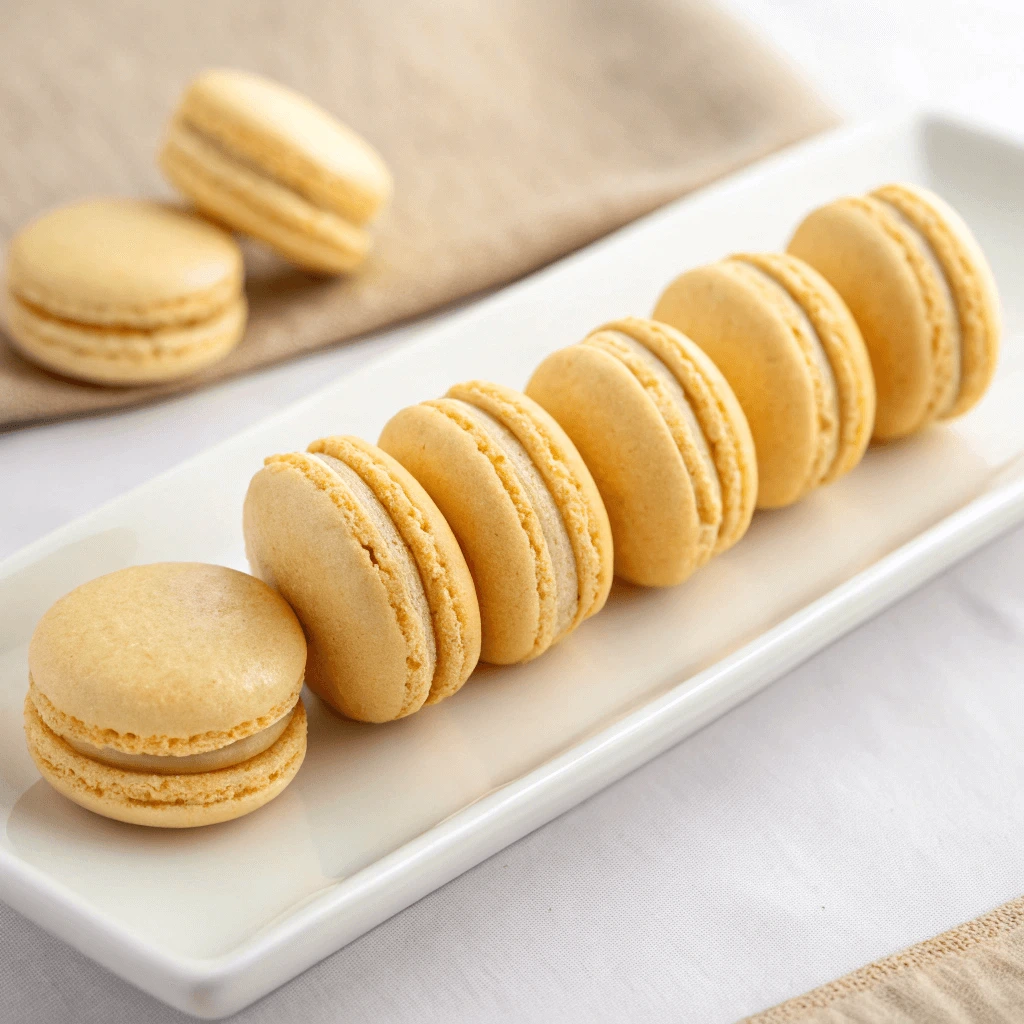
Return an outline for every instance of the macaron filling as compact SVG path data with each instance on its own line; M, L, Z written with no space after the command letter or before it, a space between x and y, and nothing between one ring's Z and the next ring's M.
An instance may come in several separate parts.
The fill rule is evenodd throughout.
M935 410L938 417L947 414L957 402L961 386L962 342L961 313L951 284L938 254L928 238L898 207L880 196L872 194L869 198L883 206L888 214L896 218L912 239L919 254L932 272L943 303L949 315L945 318L953 340L950 353L952 364L950 369L951 377L948 396L942 396L941 406ZM936 382L941 389L942 380Z
M190 755L170 755L128 754L110 747L99 747L76 738L61 736L62 740L84 757L124 770L158 774L195 774L219 770L240 764L266 751L281 737L295 713L294 705L281 719L262 730L220 748Z
M822 455L812 468L813 478L811 485L816 486L826 477L839 454L837 431L824 429L826 425L839 425L841 413L838 383L822 339L807 313L786 287L761 268L737 256L736 261L759 276L784 301L791 318L799 325L802 336L811 344L800 347L813 361L817 374L817 382L820 389L816 394L820 401L819 416L824 435L834 434L831 445L822 451Z
M346 464L333 456L321 453L310 453L310 457L315 458L343 480L367 517L372 523L386 544L388 551L398 562L407 587L412 607L421 625L426 644L428 678L433 678L437 662L437 643L430 606L416 560L384 506L364 480Z
M196 317L176 323L161 324L151 328L111 322L97 323L70 320L24 299L12 290L8 290L9 315L24 317L34 325L40 341L57 346L88 349L89 353L112 358L131 359L136 349L171 353L201 345L208 337L215 338L224 332L237 329L244 320L246 309L243 298L237 297L201 318Z
M446 400L454 403L481 428L507 459L521 485L526 492L537 516L553 566L556 586L556 618L555 637L561 636L574 622L579 602L579 581L577 565L569 533L555 499L526 449L509 429L488 413L463 400L451 398Z
M633 337L621 331L610 330L617 340L631 351L659 381L663 391L670 399L674 408L686 423L699 456L707 471L707 478L715 495L715 504L720 508L722 499L722 487L718 469L705 433L682 386L676 376L657 354Z
M176 134L171 140L182 157L195 157L195 151L199 152L207 164L222 165L219 177L241 174L258 178L265 183L290 195L294 201L306 204L321 217L329 217L354 229L358 227L358 223L353 219L326 205L322 200L293 183L284 182L244 154L229 148L222 139L206 131L198 125L188 120L187 115L180 115L174 125Z

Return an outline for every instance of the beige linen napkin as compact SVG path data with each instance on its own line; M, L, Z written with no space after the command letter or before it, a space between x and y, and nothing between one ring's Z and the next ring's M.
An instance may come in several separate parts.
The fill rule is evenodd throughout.
M710 6L693 0L453 0L305 0L289 3L254 0L184 0L155 4L102 0L76 5L57 0L17 0L6 6L0 40L0 242L5 243L24 221L57 204L95 194L171 195L153 164L165 121L186 81L199 70L218 65L256 70L308 94L372 141L394 170L397 196L378 226L374 255L362 271L345 280L312 279L261 253L249 259L250 326L242 343L225 361L195 378L171 385L112 390L63 380L37 370L0 341L0 427L127 405L237 374L395 322L525 274L693 188L830 124L832 116L754 37Z
M927 941L869 965L813 991L747 1019L743 1024L965 1024L1015 1024L1024 1019L1024 896Z

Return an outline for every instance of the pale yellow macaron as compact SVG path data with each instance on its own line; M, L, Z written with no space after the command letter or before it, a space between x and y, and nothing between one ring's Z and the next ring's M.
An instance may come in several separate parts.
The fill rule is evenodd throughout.
M744 415L724 376L694 342L666 324L630 317L602 326L581 343L551 354L535 371L525 390L565 429L591 471L608 512L614 541L616 575L640 585L665 586L680 583L715 554L728 549L744 534L750 522L757 494L757 467L752 438Z
M281 592L300 618L310 644L306 680L315 693L349 718L378 723L400 718L454 694L470 676L480 654L480 616L473 582L455 536L427 493L395 460L372 445L355 437L329 437L310 444L308 451L272 456L252 479L244 504L245 547L253 571Z
M552 417L528 397L501 385L475 381L453 386L444 398L403 409L386 424L378 443L416 477L440 508L463 549L478 592L482 625L482 660L503 665L535 658L604 606L612 579L612 540L607 514L593 478L573 444Z
M224 358L242 338L246 320L241 252L233 239L223 231L201 219L154 202L125 199L95 199L50 211L21 230L10 243L6 268L5 320L12 343L29 359L57 373L95 383L126 386L167 381L190 375Z
M168 179L203 211L235 229L264 241L297 265L316 272L334 274L350 271L364 259L370 243L367 225L392 194L391 176L381 157L367 142L304 96L261 76L236 70L210 70L198 76L188 86L169 126L159 161Z
M782 507L800 499L816 487L839 479L859 462L871 437L875 411L875 386L863 338L842 299L821 275L796 257L785 254L741 254L682 274L666 288L655 309L654 318L670 323L694 340L712 359L731 386L749 422L757 454L759 508Z
M300 697L307 648L298 621L284 600L258 579L221 566L192 563L164 563L132 567L94 579L59 599L40 620L29 646L29 689L24 710L28 750L45 780L70 800L100 815L136 824L180 828L224 822L255 810L281 793L298 771L306 750L306 716Z
M922 187L891 183L863 196L841 198L814 211L800 224L787 250L809 263L827 278L845 300L859 326L869 351L878 390L875 438L897 438L921 429L934 421L961 415L974 406L986 391L996 368L1001 330L998 296L994 278L980 247L962 218L938 196Z

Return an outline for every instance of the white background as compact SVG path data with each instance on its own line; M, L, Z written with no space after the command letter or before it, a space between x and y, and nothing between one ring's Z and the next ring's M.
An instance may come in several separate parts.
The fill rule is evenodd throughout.
M1019 690L1024 638L1023 531L993 546L832 648L683 745L441 890L243 1013L239 1021L661 1020L730 1021L969 918L1024 892L1024 753L1024 703ZM1019 0L894 2L728 0L728 6L760 28L847 117L865 118L907 103L953 108L1024 134L1024 6ZM408 337L408 330L348 345L155 407L0 435L0 557L242 428ZM14 1021L174 1021L186 1019L129 987L0 905L0 1019Z

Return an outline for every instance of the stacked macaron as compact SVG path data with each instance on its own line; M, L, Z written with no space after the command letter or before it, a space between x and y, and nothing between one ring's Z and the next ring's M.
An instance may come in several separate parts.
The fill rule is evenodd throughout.
M24 711L28 750L44 778L59 792L91 811L126 822L176 828L222 822L249 813L277 796L296 775L306 751L306 716L300 697L307 648L294 613L277 593L255 578L224 567L187 563L167 563L123 569L80 586L54 604L37 625L29 649L29 688Z
M540 365L528 383L527 394L548 411L572 439L594 477L610 518L616 575L640 585L661 586L679 584L714 555L728 549L742 537L750 522L757 492L757 464L748 423L726 379L698 346L667 324L628 317L596 329L581 343L552 354Z
M306 674L310 688L335 709L354 719L379 723L401 718L453 694L463 685L478 661L481 641L480 613L473 581L453 532L425 490L400 464L376 447L355 437L331 437L312 443L307 451L271 456L253 478L245 498L243 520L246 549L252 572L279 590L298 615L310 644Z
M668 286L655 307L655 317L678 328L703 349L730 383L748 419L757 454L759 480L757 504L762 508L779 507L797 501L816 487L840 478L858 463L870 440L875 408L875 389L868 356L858 328L838 294L817 272L794 257L778 254L738 255L682 274Z
M241 251L231 237L217 227L157 203L122 199L87 201L53 211L28 225L12 240L7 261L6 318L11 339L24 355L54 372L99 384L118 385L154 383L192 374L223 358L240 341L246 320Z
M242 339L246 321L241 251L230 235L202 218L151 201L101 199L54 210L26 226L10 243L4 308L7 332L19 352L47 370L95 384L126 386L166 382L189 376L223 359ZM159 160L167 177L205 217L265 242L292 263L320 274L350 272L364 260L371 242L367 225L391 195L391 177L382 160L366 142L305 97L257 75L222 70L203 73L189 85L171 122Z
M364 259L370 244L366 226L391 195L391 176L381 158L364 140L305 97L259 75L230 70L212 70L198 76L187 88L170 125L159 162L168 179L203 212L234 229L266 242L292 262L315 272L334 274L350 271Z
M612 582L612 541L607 513L590 471L565 431L535 401L509 388L478 380L453 386L444 397L401 410L385 425L378 444L417 478L450 524L465 556L476 586L482 625L482 660L498 664L512 664L537 657L603 607Z
M843 298L861 329L874 371L879 396L874 435L881 440L908 435L936 421L962 415L979 401L992 379L998 355L1000 331L999 301L992 273L978 243L957 213L937 195L917 186L890 183L864 196L842 198L813 211L798 227L787 250L817 269Z

